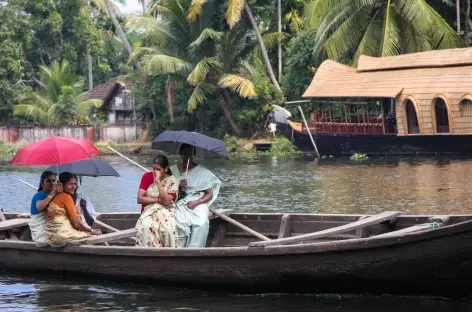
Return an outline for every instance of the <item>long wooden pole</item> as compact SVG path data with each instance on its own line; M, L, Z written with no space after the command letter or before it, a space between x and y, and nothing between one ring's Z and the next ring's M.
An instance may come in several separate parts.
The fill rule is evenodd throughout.
M271 240L267 237L251 229L246 226L227 216L221 213L217 210L210 208L209 207L209 211L216 215L220 218L226 221L255 236L265 241L269 241ZM151 171L141 165L122 154L117 151L109 146L108 147L109 149L113 151L118 155L127 160L141 169L146 172L147 172Z
M315 153L315 157L319 159L320 157L317 147L313 138L311 134L311 132L309 128L303 112L300 106L298 106L300 112L302 117L309 136L311 141L314 148Z

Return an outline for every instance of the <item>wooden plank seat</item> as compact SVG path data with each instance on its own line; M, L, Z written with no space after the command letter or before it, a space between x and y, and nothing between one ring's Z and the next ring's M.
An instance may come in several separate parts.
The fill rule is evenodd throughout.
M5 231L23 227L28 226L29 219L9 219L11 220L0 221L0 231Z
M136 236L137 232L137 231L135 228L133 228L129 229L100 235L96 235L82 239L69 242L68 245L74 246L81 245L91 245L103 243L107 243L112 241Z
M235 210L233 209L218 209L215 211L219 211L218 212L227 216L228 216ZM209 218L209 219L213 219L218 218L218 216L211 212L210 211Z
M251 247L262 247L287 244L298 243L308 240L323 238L336 234L344 233L349 231L356 230L369 226L387 221L393 222L396 218L401 212L386 211L357 221L340 226L324 230L291 237L288 237L274 240L266 241L251 242L249 245Z
M376 238L394 237L398 236L400 237L405 235L406 234L424 230L433 229L431 223L427 223L425 224L416 225L405 228L398 230L382 234L374 236Z

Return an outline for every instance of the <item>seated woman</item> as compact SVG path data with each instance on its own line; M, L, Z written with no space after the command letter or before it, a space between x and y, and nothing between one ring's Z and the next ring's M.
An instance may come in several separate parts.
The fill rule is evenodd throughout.
M180 148L181 161L178 166L174 166L171 168L174 173L180 180L180 191L176 205L175 215L179 239L179 247L205 247L209 229L209 206L214 202L218 195L221 184L221 181L210 171L203 166L195 163L193 157L195 150L193 146L186 144L182 144ZM185 180L185 174L187 174L187 178Z
M33 197L31 201L30 213L31 215L29 225L33 241L40 247L48 246L48 241L44 229L46 220L45 217L45 211L56 194L60 190L56 182L56 176L54 172L50 171L45 171L41 174L40 181L37 193Z
M77 179L71 172L64 172L59 175L59 182L62 184L63 192L56 194L49 205L46 215L47 219L46 220L45 230L49 245L56 247L60 247L65 246L68 242L88 237L91 235L98 235L102 233L98 230L92 229L85 224L83 224L80 216L77 212L72 196L75 192L77 187Z
M164 155L158 155L153 162L153 172L144 173L142 180L148 179L149 174L152 174L153 183L146 188L145 192L142 188L143 182L140 186L137 196L138 203L145 206L140 217L137 222L136 227L138 231L136 238L136 245L144 247L177 247L177 238L174 211L175 205L173 201L177 195L178 189L178 183L169 168L169 161Z

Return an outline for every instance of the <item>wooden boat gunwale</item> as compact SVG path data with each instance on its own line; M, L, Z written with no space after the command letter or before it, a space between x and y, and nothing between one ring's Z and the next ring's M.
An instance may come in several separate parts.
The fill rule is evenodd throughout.
M392 246L419 242L452 235L456 235L468 231L472 231L472 220L468 220L449 225L445 225L439 228L425 230L421 231L402 234L398 236L357 238L340 240L325 242L319 242L300 244L284 245L261 247L216 247L194 248L153 248L130 246L98 246L94 245L68 246L62 248L48 247L37 247L33 242L6 240L0 241L0 249L16 249L46 252L51 252L77 254L87 254L109 256L161 257L241 257L264 256L292 255L315 254L330 252L346 251L375 248L380 248Z

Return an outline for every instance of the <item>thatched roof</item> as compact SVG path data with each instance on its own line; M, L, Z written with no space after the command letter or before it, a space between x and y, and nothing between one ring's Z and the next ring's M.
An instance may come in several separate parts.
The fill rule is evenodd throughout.
M302 97L377 97L396 98L399 94L436 93L457 93L466 94L472 92L472 48L461 49L439 50L388 57L379 58L366 56L360 56L357 69L343 65L331 60L324 61L317 71L310 85Z

